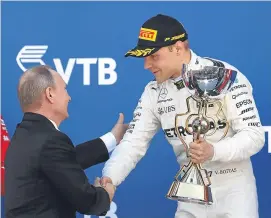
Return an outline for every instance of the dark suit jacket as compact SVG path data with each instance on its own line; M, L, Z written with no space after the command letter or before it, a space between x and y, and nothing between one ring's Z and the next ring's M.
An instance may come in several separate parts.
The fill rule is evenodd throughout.
M109 157L108 151L103 141L99 138L86 142L75 147L69 137L55 128L51 121L41 115L33 113L25 113L22 122L18 124L7 151L5 162L5 171L6 175L5 180L6 188L5 201L5 213L7 218L74 218L76 215L76 211L83 214L104 215L110 209L110 202L108 193L103 188L95 187L88 183L88 179L84 173L84 169L96 164L106 161Z

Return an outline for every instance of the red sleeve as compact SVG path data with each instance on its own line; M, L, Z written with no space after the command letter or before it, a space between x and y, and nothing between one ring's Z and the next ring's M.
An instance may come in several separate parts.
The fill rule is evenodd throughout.
M4 162L7 149L10 142L9 136L2 116L1 114L1 196L5 195L4 194L4 175L5 171L4 166Z

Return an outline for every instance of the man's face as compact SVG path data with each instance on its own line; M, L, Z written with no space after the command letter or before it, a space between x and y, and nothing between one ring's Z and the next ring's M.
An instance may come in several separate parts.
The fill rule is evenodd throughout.
M178 67L177 67L179 64L175 62L178 62L177 56L175 51L170 51L168 47L163 47L153 54L144 58L144 68L152 72L154 75L158 83L161 83L167 80L173 76L178 71Z
M54 71L53 76L55 80L54 96L54 107L55 113L59 116L64 120L65 119L69 116L68 113L68 104L71 99L71 98L68 93L66 88L66 84L60 75L56 72L55 73Z

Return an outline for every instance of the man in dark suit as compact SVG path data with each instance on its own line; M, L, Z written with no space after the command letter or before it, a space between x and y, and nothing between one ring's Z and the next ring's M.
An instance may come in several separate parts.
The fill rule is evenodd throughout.
M6 173L5 182L6 186L5 205L5 210L6 218L74 218L76 215L76 211L83 214L104 215L109 209L115 190L113 185L109 184L105 187L90 184L83 170L96 164L106 161L109 157L109 152L120 142L127 127L123 122L123 117L122 113L117 123L113 128L112 131L99 138L74 146L70 138L58 129L60 123L68 117L68 104L71 99L66 89L66 84L59 74L48 66L37 66L26 71L21 78L18 87L18 95L21 107L24 113L22 121L17 127L11 141L6 155L5 166Z

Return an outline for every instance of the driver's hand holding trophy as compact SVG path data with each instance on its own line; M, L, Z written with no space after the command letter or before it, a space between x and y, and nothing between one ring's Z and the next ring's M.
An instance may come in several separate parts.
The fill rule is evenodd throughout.
M236 77L236 72L232 70L219 67L209 66L201 66L197 69L191 69L189 65L183 65L182 76L186 87L192 95L186 99L187 109L188 110L175 116L175 129L181 144L185 147L186 155L188 159L188 163L183 165L183 167L178 171L170 188L167 194L167 198L180 201L187 202L209 205L213 203L212 195L212 191L210 187L211 183L207 170L202 167L205 162L212 158L213 154L213 149L212 144L208 142L208 137L213 135L218 130L217 122L222 121L227 125L223 132L219 137L215 137L218 142L226 136L229 128L229 124L223 111L223 107L222 100ZM190 141L179 133L178 128L180 125L185 127L185 130L192 135L192 139ZM196 103L197 107L197 111L193 112L190 106ZM208 111L211 107L213 112Z

